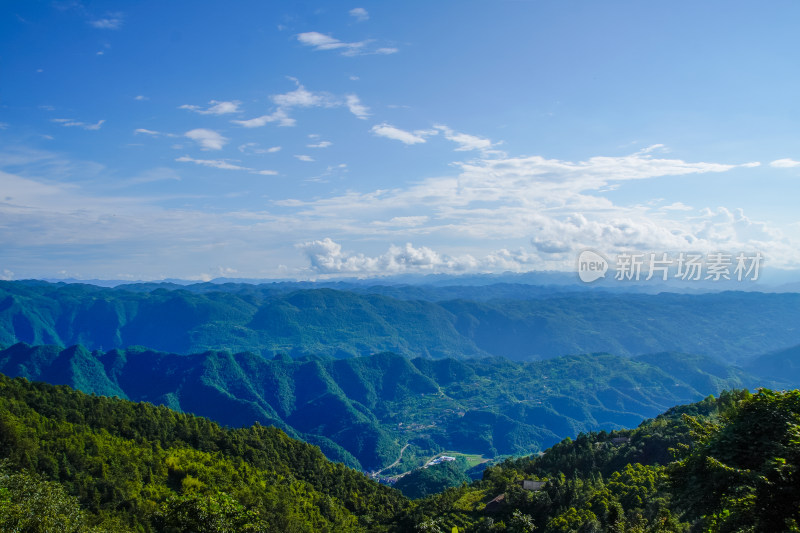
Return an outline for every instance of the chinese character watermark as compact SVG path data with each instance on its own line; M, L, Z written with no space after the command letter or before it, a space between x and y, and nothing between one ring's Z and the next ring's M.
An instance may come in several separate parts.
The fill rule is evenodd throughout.
M613 279L619 281L649 281L654 278L661 281L677 280L686 281L758 281L764 256L759 252L743 253L716 252L705 254L692 252L668 253L623 252L616 256ZM580 280L589 283L605 277L610 267L610 263L606 257L594 250L584 250L578 255L577 270Z

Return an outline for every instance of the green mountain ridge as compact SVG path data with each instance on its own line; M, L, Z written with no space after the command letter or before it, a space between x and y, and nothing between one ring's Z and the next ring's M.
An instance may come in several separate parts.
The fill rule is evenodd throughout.
M320 288L293 290L266 285L204 285L199 288L122 286L112 289L88 285L0 281L0 346L20 342L68 346L80 344L91 350L143 346L162 351L187 354L209 350L248 351L268 357L284 352L293 356L323 355L341 358L391 351L412 357L457 358L500 356L516 360L533 360L573 353L605 352L631 356L664 351L696 353L734 361L800 344L800 293L727 292L704 294L621 294L596 292L552 293L541 287L518 291L525 299L512 299L507 286L482 287L480 302L467 299L469 290L456 288L443 294L457 299L437 300L411 298L416 289L375 287L358 292Z
M266 359L257 354L211 351L187 356L139 348L90 352L82 347L30 346L20 342L0 352L0 373L72 386L85 392L143 401L210 418L226 426L274 425L293 437L318 444L329 458L366 471L378 471L395 462L405 444L410 445L396 471L414 467L438 452L452 450L491 457L532 453L585 431L630 427L674 405L699 399L727 388L751 387L758 383L775 383L703 356L663 353L633 359L605 354L574 355L533 362L515 362L498 358L468 360L409 358L391 353L345 359L317 357Z

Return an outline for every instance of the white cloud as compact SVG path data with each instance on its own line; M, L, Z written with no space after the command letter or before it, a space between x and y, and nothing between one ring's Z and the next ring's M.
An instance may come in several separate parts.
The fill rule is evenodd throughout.
M328 141L321 141L321 142L314 144L308 144L307 147L312 148L326 148L332 145L332 142Z
M200 128L191 130L185 133L185 136L195 141L201 146L203 150L221 150L225 144L227 144L228 140L217 132L207 129Z
M66 127L78 127L86 130L95 131L100 129L105 122L105 120L100 120L96 123L92 124L78 121L71 119L58 118L56 119L52 119L52 122L58 123Z
M183 156L175 159L179 162L191 162L196 164L213 168L229 170L252 170L252 169L231 163L229 160L211 160L197 159L187 156Z
M144 134L148 135L157 136L161 135L161 133L157 131L147 129L143 128L139 128L134 130L134 134Z
M314 160L311 156L305 155L295 155L294 157L301 161L308 162L313 162Z
M223 101L211 100L208 107L205 109L199 106L193 105L187 105L189 104L179 106L180 109L186 109L200 114L209 115L220 115L239 112L240 101Z
M259 148L258 143L250 142L239 146L238 149L241 152L245 153L262 154L275 153L281 150L283 147L277 146L266 148Z
M387 123L381 123L383 124L373 126L371 130L372 133L378 136L400 141L406 144L412 144L425 143L426 141L425 136L435 134L435 131L418 130L412 133L395 127Z
M539 257L523 250L511 251L504 249L493 251L480 258L476 258L469 253L456 256L447 255L425 246L414 246L411 242L401 246L391 245L385 253L375 256L344 252L341 245L327 237L320 240L303 242L297 246L309 260L312 270L320 274L387 275L406 273L435 273L444 272L451 273L473 271L524 271L529 270L540 261Z
M800 166L800 161L796 161L788 158L784 158L770 162L770 166L776 168L792 168Z
M361 119L365 119L369 117L369 108L361 104L360 100L358 96L354 94L350 94L346 96L346 104L351 113Z
M149 98L143 95L138 95L134 97L134 100L139 101L144 101L149 100Z
M659 210L672 211L692 211L695 209L681 202L675 202L665 206L660 207Z
M283 126L294 126L297 121L289 116L289 111L295 107L306 108L315 107L332 108L346 105L353 114L362 119L369 115L367 107L362 105L356 95L347 95L343 99L324 92L314 92L307 89L295 78L290 78L297 85L294 90L284 93L272 95L271 100L276 104L277 108L273 113L246 120L232 120L233 123L249 128L262 127L269 123L276 122Z
M181 156L183 157L176 158L175 161L182 162L189 162L208 167L226 170L233 170L248 171L254 174L265 175L277 175L279 172L272 170L256 170L252 168L239 165L238 161L226 159L213 160L197 159L187 156Z
M298 34L296 37L301 44L312 47L317 51L322 51L339 50L343 56L351 56L373 54L392 54L398 52L398 48L388 47L382 47L372 50L367 47L373 40L368 40L353 42L345 42L328 35L313 31Z
M114 30L119 29L122 25L122 14L116 13L104 18L96 19L88 21L91 26L98 29L110 29Z
M359 22L363 22L369 19L369 15L366 9L360 7L354 8L349 11L349 14L355 18Z
M454 131L448 127L443 125L435 125L435 128L443 132L444 137L448 140L455 142L459 145L455 150L460 151L480 150L483 151L489 150L493 145L490 140L483 138L463 133L459 133Z
M588 246L611 253L632 249L650 250L723 249L751 250L755 247L780 254L784 264L800 263L800 255L789 240L773 227L747 219L742 213L713 211L714 215L692 216L688 210L696 211L678 202L662 208L643 205L615 205L608 198L596 193L629 180L653 179L692 174L713 174L750 166L658 158L648 149L627 156L611 157L594 157L578 162L548 159L539 156L478 160L460 163L461 171L457 177L431 178L404 188L359 193L351 192L340 196L305 202L296 201L276 204L297 209L300 215L328 222L347 238L405 238L411 234L443 242L471 242L482 247L491 242L527 242L531 252L524 262L537 261L536 268L569 268L575 252ZM488 264L485 257L475 262L476 268ZM501 254L493 256L500 265ZM400 221L410 221L403 227Z
M282 108L303 107L313 107L324 106L328 107L334 105L328 95L310 92L300 83L294 80L297 84L297 88L293 91L288 92L283 94L273 95L272 99L276 104Z
M534 269L573 269L576 251L589 246L610 256L622 250L659 251L762 251L770 266L800 267L800 224L776 226L755 220L741 211L714 205L704 210L692 196L693 211L687 211L679 201L663 208L664 200L623 205L600 192L613 185L624 187L629 180L654 179L656 187L679 175L725 184L727 171L743 167L733 164L686 161L651 150L620 156L601 156L572 161L537 156L471 159L456 165L454 173L388 189L354 191L307 200L277 199L273 192L265 208L208 211L206 198L187 196L178 200L179 208L164 208L164 198L107 195L109 189L88 189L104 181L108 171L64 160L59 154L15 151L0 146L0 162L5 168L22 167L37 180L0 172L0 241L9 260L3 266L19 277L50 272L53 254L81 250L81 261L59 258L66 270L87 269L92 277L112 276L137 264L144 265L138 276L163 277L162 265L170 265L168 275L193 276L195 264L215 265L219 257L231 258L225 264L249 277L356 274L361 275L408 272L524 271ZM254 184L272 181L272 171L257 170L231 159L195 159L186 154L178 161L200 167L250 173ZM178 175L160 171L129 180L178 179ZM145 253L153 259L145 264L134 259ZM289 264L281 273L270 265ZM253 194L247 190L231 190L238 194ZM296 248L286 242L305 243ZM334 174L344 170L328 167Z
M314 47L314 49L320 51L342 49L345 55L353 55L366 44L366 41L349 43L341 41L330 36L317 32L305 32L297 35L298 41L302 44Z
M284 109L277 109L274 113L260 116L252 119L244 120L232 120L231 122L247 128L261 127L269 123L276 122L281 126L288 127L294 126L296 122L293 118L289 117Z

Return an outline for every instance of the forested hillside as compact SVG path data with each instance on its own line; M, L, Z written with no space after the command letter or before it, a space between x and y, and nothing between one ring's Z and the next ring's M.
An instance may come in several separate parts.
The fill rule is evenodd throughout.
M253 531L485 532L489 531L565 533L569 532L796 531L800 523L800 441L796 432L800 411L800 391L725 392L695 404L676 407L632 430L590 432L562 441L540 455L511 459L485 470L482 481L461 485L413 502L406 499L396 490L374 483L356 471L326 461L317 449L289 438L279 430L258 425L241 429L225 429L207 420L142 403L85 395L69 388L0 377L0 527L4 531L122 532L129 531L200 532ZM448 475L445 468L418 476L405 483L423 492Z
M675 404L694 401L727 388L774 383L703 356L673 353L654 354L633 359L606 354L568 356L525 363L496 358L470 360L409 358L389 353L343 359L316 357L291 358L278 356L269 360L251 353L208 352L191 355L164 353L141 348L91 352L82 347L30 346L21 343L0 351L0 373L74 387L85 392L149 402L208 417L224 425L239 427L257 423L279 427L292 436L319 445L329 458L368 471L377 471L401 459L386 475L403 472L444 451L456 451L491 458L501 455L533 453L584 431L629 428Z
M147 404L87 395L69 389L0 376L0 458L5 459L0 472L0 528L4 531L56 531L35 526L36 521L53 519L59 531L82 531L85 525L99 523L101 531L347 531L380 530L405 503L401 495L391 488L377 484L356 471L327 461L316 447L291 439L278 429L257 425L240 429L223 429L215 422ZM11 529L15 520L35 523L29 528Z
M778 392L763 390L753 396L747 391L725 392L717 399L710 397L697 404L674 408L630 431L582 433L576 440L566 439L540 456L511 460L486 470L482 481L454 488L423 500L405 511L401 523L408 527L420 527L442 532L457 527L459 532L500 531L560 533L575 532L776 532L800 530L800 444L796 426L800 415L800 391ZM542 481L541 486L523 489L522 480Z
M15 343L70 345L81 344L90 350L120 348L139 345L158 350L184 354L213 350L248 351L270 357L278 353L347 357L390 351L409 356L451 357L502 356L517 360L539 359L574 353L607 352L625 356L672 350L716 356L729 361L800 345L800 294L775 294L732 292L694 295L665 293L653 295L603 293L594 291L558 293L536 288L516 290L524 299L510 297L507 285L482 287L480 302L461 298L469 292L455 288L438 294L458 298L432 301L429 294L413 288L406 291L420 299L398 298L377 293L397 294L397 289L374 288L357 292L328 289L289 290L295 285L277 284L186 287L145 285L109 289L89 285L0 281L0 345L10 346Z

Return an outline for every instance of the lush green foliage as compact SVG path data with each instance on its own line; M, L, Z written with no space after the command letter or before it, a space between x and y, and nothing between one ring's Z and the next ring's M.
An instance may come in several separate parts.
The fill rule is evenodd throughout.
M66 524L118 523L127 528L149 531L337 531L379 530L405 503L399 492L371 481L356 471L328 462L316 447L291 439L279 430L258 425L241 429L225 429L210 421L150 405L82 394L67 388L0 377L0 456L9 462L0 482L1 520L22 525L36 509L43 509L41 521L50 516ZM40 498L30 498L24 494L42 494ZM76 508L75 497L84 511Z
M384 474L397 474L421 465L429 457L445 449L491 457L535 452L581 432L631 427L673 405L702 398L725 388L748 386L756 381L739 371L700 356L666 353L635 360L603 354L570 356L526 363L497 358L480 360L414 359L388 353L346 359L277 357L270 360L248 353L209 352L193 355L177 355L136 348L93 353L79 346L67 348L18 344L0 352L0 373L68 385L83 391L158 404L207 417L228 426L275 425L294 437L318 445L330 459L370 471L380 470L399 459L401 447L409 443L397 468Z
M632 430L589 432L560 442L541 455L512 459L486 469L482 480L468 485L463 483L411 503L394 490L377 485L355 471L327 462L317 449L291 439L275 428L224 429L209 421L151 405L82 394L71 389L0 377L0 478L0 527L4 531L163 531L167 532L280 531L350 531L513 532L670 532L797 531L800 518L800 391L725 392L694 404L676 407ZM454 460L406 476L409 490L428 491L433 483L452 484L465 465ZM523 480L542 480L542 486L529 491L519 483Z
M393 486L409 498L416 499L442 492L446 489L469 482L470 478L464 473L468 468L467 462L462 456L454 460L416 469L398 480Z
M800 344L800 294L725 293L692 295L664 294L559 293L540 287L499 285L477 288L454 287L435 291L417 287L366 287L354 293L355 287L342 285L346 290L319 288L296 290L304 284L235 284L182 287L166 284L141 284L109 289L87 285L0 281L0 346L22 341L31 344L83 345L92 350L142 346L184 354L212 350L249 351L270 357L277 353L318 354L345 357L390 351L405 355L438 357L501 356L523 360L602 351L626 356L671 350L732 358L748 357Z
M800 531L800 391L778 392L763 390L753 395L746 391L723 392L718 399L710 396L700 403L674 408L634 430L582 434L574 440L566 439L540 456L510 460L486 470L481 482L456 488L416 502L404 511L401 522L408 527L424 526L430 531L449 531L455 526L462 531L624 532L678 532L682 531L747 532ZM519 483L523 479L545 481L540 490L524 490ZM488 503L501 493L500 503Z

